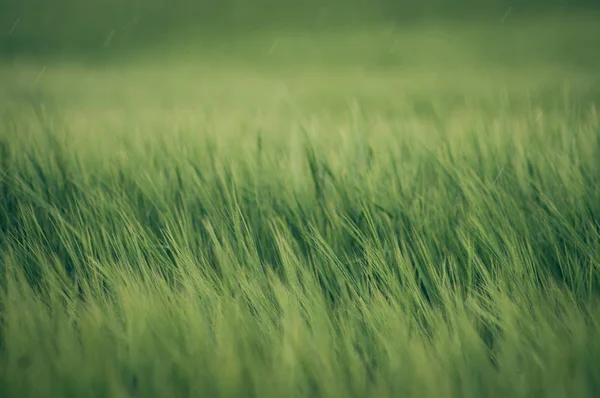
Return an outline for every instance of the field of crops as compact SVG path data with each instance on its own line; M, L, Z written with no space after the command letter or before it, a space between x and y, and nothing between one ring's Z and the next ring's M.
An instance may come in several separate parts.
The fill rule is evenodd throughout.
M307 33L271 31L225 41L180 40L137 55L127 53L84 60L76 57L5 58L0 68L0 397L457 397L595 397L600 391L600 64L600 24L590 17L508 23L385 27Z

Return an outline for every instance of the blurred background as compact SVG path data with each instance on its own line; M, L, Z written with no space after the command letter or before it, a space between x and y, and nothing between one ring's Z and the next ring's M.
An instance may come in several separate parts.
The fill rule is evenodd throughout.
M5 57L17 54L88 53L138 48L155 44L159 41L179 40L202 37L238 36L261 30L309 30L396 24L404 26L442 20L460 23L467 21L498 21L533 16L583 14L596 13L600 8L600 0L432 0L411 1L407 0L170 0L0 0L0 55Z

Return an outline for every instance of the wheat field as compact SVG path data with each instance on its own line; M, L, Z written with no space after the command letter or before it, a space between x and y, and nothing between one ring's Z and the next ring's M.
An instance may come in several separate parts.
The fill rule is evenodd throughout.
M303 34L268 32L218 45L187 42L138 55L122 54L108 60L46 57L5 59L0 65L0 314L0 396L9 397L595 397L600 391L600 77L593 52L595 20L458 27L453 25Z

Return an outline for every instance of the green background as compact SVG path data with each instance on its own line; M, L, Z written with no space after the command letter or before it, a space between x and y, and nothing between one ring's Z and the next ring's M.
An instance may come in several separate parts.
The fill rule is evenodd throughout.
M417 23L425 19L449 18L456 20L475 18L500 21L508 12L516 16L589 11L598 9L598 2L590 0L523 0L519 1L497 0L483 2L472 0L444 1L440 0L410 1L370 0L309 0L305 1L279 0L206 0L202 1L182 0L83 0L11 0L0 3L0 54L55 52L87 52L106 49L108 42L111 48L120 47L128 48L150 43L165 37L238 34L265 27L306 29L325 28L343 25L359 26L393 22L407 23Z

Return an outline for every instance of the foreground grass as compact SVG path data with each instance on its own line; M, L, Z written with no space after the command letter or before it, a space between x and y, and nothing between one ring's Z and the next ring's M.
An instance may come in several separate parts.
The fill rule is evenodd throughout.
M600 124L597 111L597 77L564 66L515 70L441 68L428 61L429 69L309 69L262 72L247 66L231 69L92 69L61 65L3 68L5 108L0 126L0 389L5 397L73 397L286 396L595 397L600 390L600 169Z

